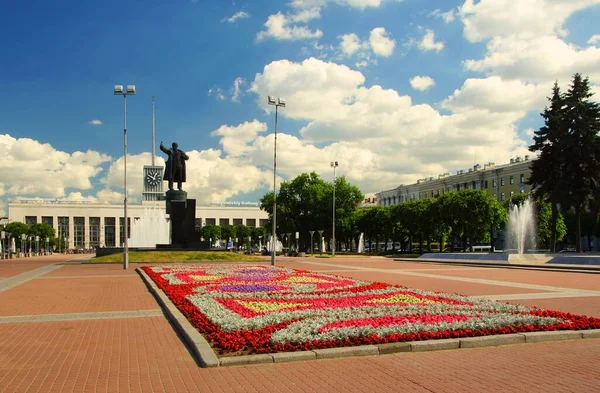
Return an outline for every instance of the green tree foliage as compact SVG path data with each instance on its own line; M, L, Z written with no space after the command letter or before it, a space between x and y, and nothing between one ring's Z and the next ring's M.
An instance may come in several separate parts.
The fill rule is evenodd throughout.
M24 235L29 235L30 227L27 225L23 223L17 222L11 222L6 225L4 229L6 232L10 233L11 237L16 239L17 245L21 238L21 235L26 234Z
M309 230L325 230L323 237L328 238L332 236L333 212L333 185L320 178L318 174L313 172L301 174L289 182L282 182L277 197L277 226L276 231L280 240L282 234L300 232L300 249L306 249L310 239ZM349 184L343 176L336 180L336 229L336 238L342 242L347 241L353 235L351 228L357 225L349 221L353 219L353 212L359 202L363 199L363 195L357 187ZM273 192L268 192L260 201L261 209L269 213L268 232L270 235L273 215Z
M211 244L211 246L218 240L220 239L221 230L219 226L215 225L207 225L203 227L202 226L201 234L202 238L206 241L210 241L210 239L212 239Z
M550 107L546 107L541 115L544 119L544 126L534 132L533 143L528 150L539 154L539 158L531 163L531 174L527 184L532 186L534 198L538 200L547 199L551 205L551 214L549 248L553 253L556 249L556 242L558 237L556 231L559 212L558 207L564 199L564 193L567 188L565 175L565 156L562 150L566 142L567 134L567 127L565 127L564 98L556 81L552 91L552 97L549 97Z
M33 236L39 236L40 239L46 239L44 238L53 239L55 236L55 231L53 227L48 224L44 223L39 223L31 226L29 230L29 234Z
M600 106L595 102L589 101L593 94L590 88L588 78L584 78L579 74L575 74L571 85L564 98L564 119L567 130L567 141L563 154L567 157L565 165L565 177L568 183L567 193L562 204L574 208L576 221L576 234L575 245L578 252L582 251L581 242L581 217L591 197L600 186L598 182L600 178L600 138L598 134L600 130Z

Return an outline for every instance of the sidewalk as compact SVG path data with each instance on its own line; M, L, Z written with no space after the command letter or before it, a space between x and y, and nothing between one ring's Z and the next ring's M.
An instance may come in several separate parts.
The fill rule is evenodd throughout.
M119 265L52 265L73 256L53 256L14 260L0 261L0 285L7 280L17 281L19 275L45 266L54 269L27 280L3 291L0 286L0 392L333 392L600 392L600 369L596 366L600 353L600 339L591 339L419 353L401 353L388 355L208 369L199 368L135 272L136 263L126 271ZM412 263L397 263L384 259L352 258L318 259L278 258L278 265L329 272L358 278L447 290L484 296L514 296L511 301L536 304L542 302L546 307L581 313L582 308L590 315L600 316L598 276L574 273L526 271ZM569 299L546 297L527 300L533 294L540 296L570 295ZM5 266L16 261L24 264Z

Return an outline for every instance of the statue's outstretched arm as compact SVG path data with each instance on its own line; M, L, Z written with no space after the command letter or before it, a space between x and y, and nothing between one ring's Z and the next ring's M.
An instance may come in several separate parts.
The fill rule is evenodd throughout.
M170 154L169 150L165 148L165 147L161 141L160 147L159 145L160 150L167 154Z
M181 151L182 157L185 159L183 160L188 160L189 158L189 157L185 152Z

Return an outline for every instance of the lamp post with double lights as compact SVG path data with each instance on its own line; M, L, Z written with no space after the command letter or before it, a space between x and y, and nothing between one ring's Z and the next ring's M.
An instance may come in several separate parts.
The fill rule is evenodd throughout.
M128 222L127 201L128 197L127 186L127 110L126 99L128 95L135 95L136 91L135 85L127 85L126 90L123 90L123 85L114 85L114 95L122 95L124 98L124 247L123 268L128 270Z
M271 261L271 265L275 266L276 254L276 155L277 135L278 113L278 107L286 107L285 100L281 98L272 96L268 96L268 105L274 105L276 108L275 120L274 143L274 153L273 176L274 180L273 183L273 214L272 237L272 246Z
M336 183L335 185L336 179L336 168L338 167L338 163L337 161L333 161L332 163L331 161L331 167L332 167L334 171L333 182L333 221L332 236L333 240L332 247L332 256L335 256L335 249L336 245L335 238L335 225L336 227L335 218L335 195Z

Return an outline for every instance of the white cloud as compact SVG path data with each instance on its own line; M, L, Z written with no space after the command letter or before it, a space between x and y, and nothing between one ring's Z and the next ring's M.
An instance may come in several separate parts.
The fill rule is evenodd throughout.
M208 95L210 96L214 96L217 100L222 101L226 99L225 94L224 96L223 90L219 87L217 87L215 86L208 90Z
M286 118L308 122L300 131L301 138L289 136L283 130L282 143L278 147L278 163L282 156L282 176L291 177L316 167L325 172L327 162L338 157L348 179L366 192L377 191L403 183L410 183L427 173L436 174L452 169L470 167L474 155L481 161L507 162L510 156L527 154L527 143L519 138L515 123L524 117L524 111L511 111L492 105L482 108L459 107L457 97L454 102L458 110L449 115L444 115L429 105L414 105L410 97L377 85L366 87L363 74L346 66L311 58L299 63L283 60L270 63L254 78L250 90L261 98L274 91L287 98L287 106L280 111L280 127L285 128ZM270 136L257 137L244 154L256 164L261 161L267 163L272 154L272 144L268 143ZM259 99L257 103L267 111L273 110ZM352 161L359 158L356 164Z
M89 122L88 124L96 126L102 125L104 123L100 120L98 119L94 119L90 121Z
M446 12L441 11L440 9L437 9L432 12L431 13L430 15L444 20L445 23L450 23L454 21L455 19L455 14L453 9L450 10Z
M425 34L417 46L423 51L433 51L440 52L444 47L444 43L440 41L436 42L435 39L435 34L431 29L427 29Z
M246 12L242 11L239 11L235 13L235 14L228 18L223 19L222 21L226 21L229 23L235 23L237 20L242 19L249 18L250 15Z
M57 150L49 144L26 138L15 138L7 134L0 135L0 149L3 153L0 157L0 183L4 194L8 196L51 197L65 197L67 188L73 188L81 190L90 190L92 186L92 179L102 172L101 165L111 160L109 156L93 151L82 152L76 151L71 154Z
M343 56L356 56L362 60L356 63L356 66L360 68L376 62L371 56L372 54L378 56L389 57L393 52L395 45L395 41L390 37L388 32L382 27L378 27L371 30L368 40L363 41L354 33L345 34L338 37L340 39L339 50Z
M238 77L234 80L234 82L231 91L232 96L231 99L234 102L239 102L239 98L241 93L241 88L246 82L244 78Z
M600 4L600 0L481 0L477 2L473 0L466 0L458 11L464 25L464 35L470 42L476 42L496 37L514 35L525 37L544 35L566 35L563 26L568 17L575 12L596 4Z
M248 149L247 144L255 140L258 134L267 130L267 124L254 120L251 122L245 122L236 126L232 126L224 125L215 130L211 134L211 136L219 136L222 147L225 154L232 157L238 157L244 154Z
M506 79L520 79L524 81L543 82L569 79L574 73L579 72L590 77L593 82L600 82L600 47L590 47L581 49L555 36L547 36L535 37L525 40L515 36L493 38L487 45L487 52L484 58L480 60L468 60L463 63L467 70L480 72L490 75L496 75Z
M589 44L594 45L600 42L600 34L595 34L590 37L590 39L586 42Z
M341 41L340 44L340 48L341 52L345 55L350 56L354 54L360 50L364 48L364 46L359 37L353 33L349 33L351 34L346 34L339 37Z
M272 38L276 40L296 40L320 38L323 34L319 29L312 31L306 26L295 24L294 15L287 16L279 12L276 14L270 15L264 25L267 30L260 31L257 35L257 40L261 41L268 38Z
M424 91L434 86L435 84L435 80L428 76L416 76L410 79L410 84L413 89L421 91Z
M292 0L291 4L293 8L299 9L303 9L319 7L324 7L329 3L333 3L337 4L341 6L347 6L353 8L361 9L362 10L366 8L371 7L375 8L380 6L383 0Z
M542 108L546 105L547 101L546 97L549 93L551 89L551 84L529 84L516 80L503 80L500 77L495 76L483 79L467 79L464 83L461 89L457 89L453 94L442 102L442 108L450 109L456 113L461 112L477 110L487 110L493 112L509 112L516 113L520 112L524 114L532 110Z
M377 55L385 57L389 57L392 53L395 46L395 41L389 37L389 33L382 27L374 28L370 33L369 42L374 53Z

